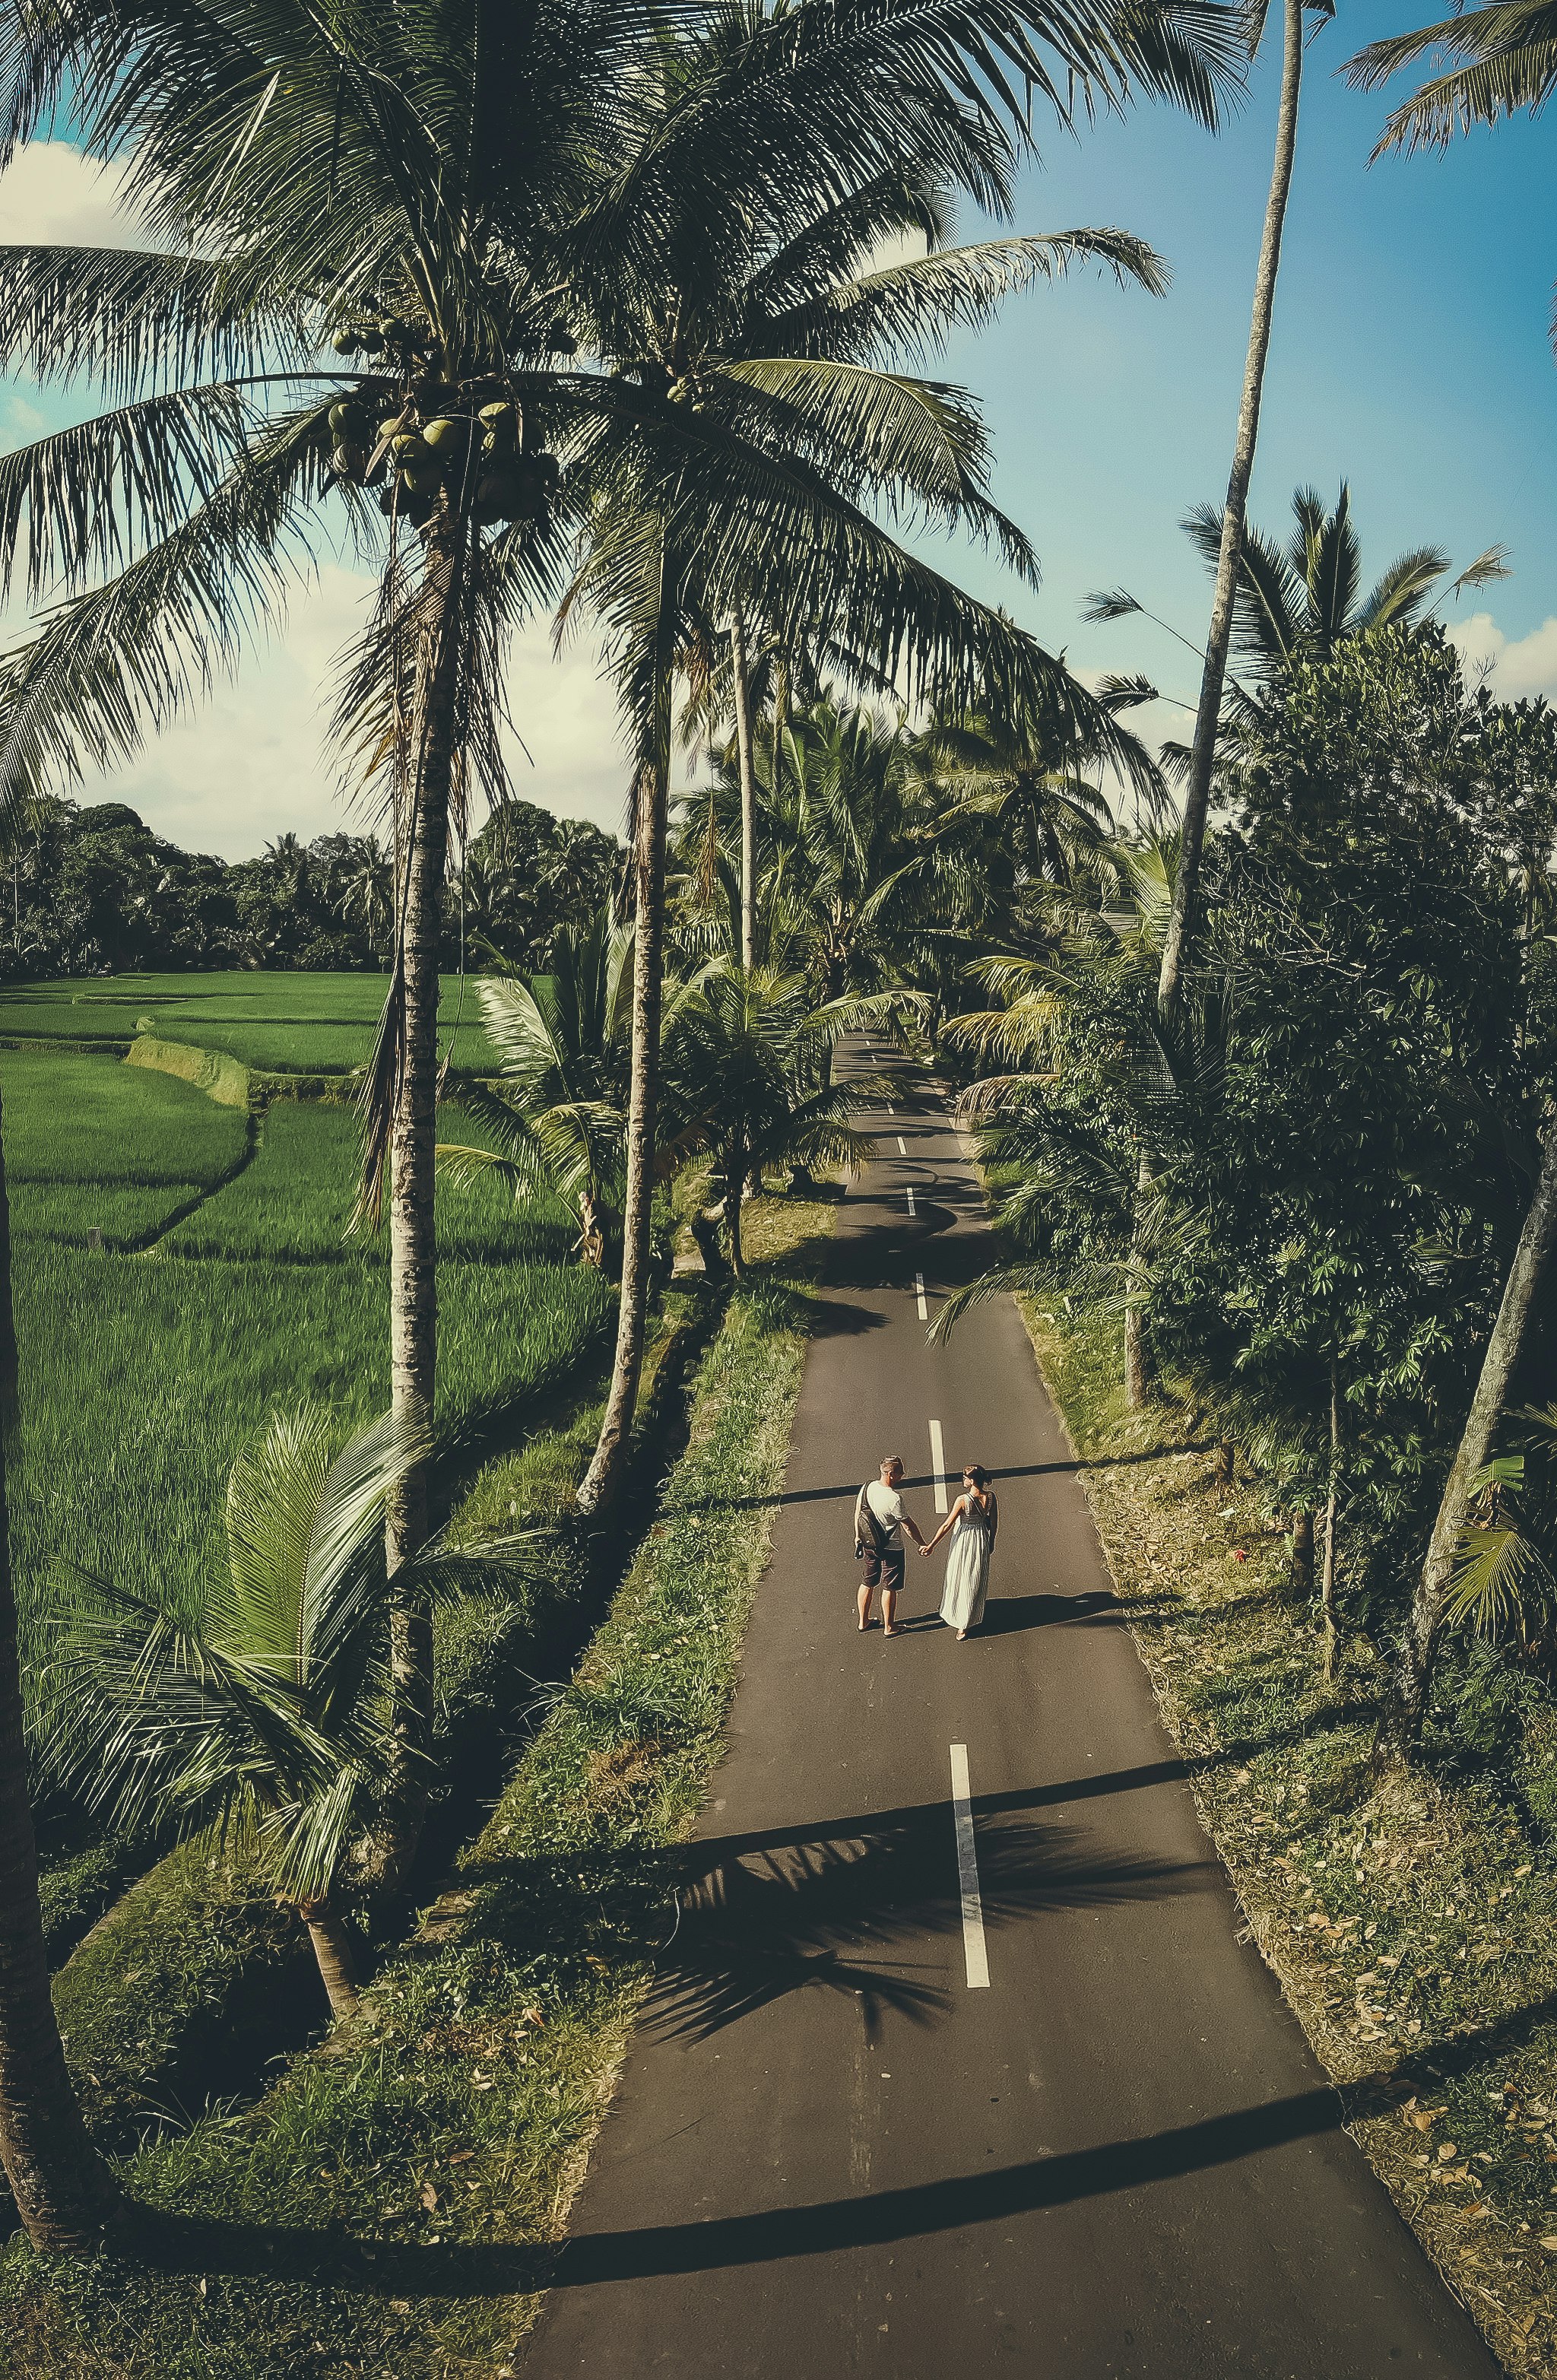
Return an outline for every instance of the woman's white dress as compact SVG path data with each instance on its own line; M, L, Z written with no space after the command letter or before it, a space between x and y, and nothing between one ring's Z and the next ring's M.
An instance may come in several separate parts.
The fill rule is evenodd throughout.
M975 1507L953 1522L939 1614L945 1624L964 1632L978 1625L984 1615L990 1563L991 1542L989 1527Z

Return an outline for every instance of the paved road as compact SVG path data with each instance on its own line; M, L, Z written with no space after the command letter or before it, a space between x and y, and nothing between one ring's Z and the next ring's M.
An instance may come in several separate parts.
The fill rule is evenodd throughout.
M841 1209L820 1337L810 1354L772 1564L754 1619L725 1758L694 1843L694 1885L596 2155L524 2379L930 2380L997 2367L1054 2379L1381 2380L1395 2372L1489 2380L1497 2370L1337 2122L1322 2074L1255 1949L1236 1943L1236 1910L1118 1614L1068 1447L1008 1301L976 1309L946 1349L926 1348L913 1282L922 1270L930 1303L988 1259L977 1194L943 1110L929 1093L880 1129L883 1156ZM933 1416L953 1476L971 1459L997 1471L1003 1520L986 1633L960 1645L933 1620L942 1562L910 1554L907 1633L855 1631L850 1507L860 1478L897 1450L910 1471L909 1507L931 1535ZM988 1985L976 1984L980 1928L964 1923L951 1747L965 1746Z

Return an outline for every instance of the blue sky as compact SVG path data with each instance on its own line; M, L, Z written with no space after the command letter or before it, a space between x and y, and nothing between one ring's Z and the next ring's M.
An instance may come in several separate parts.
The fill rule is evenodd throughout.
M1294 485L1311 480L1329 497L1348 478L1367 566L1376 572L1404 546L1437 540L1462 564L1491 542L1506 543L1515 575L1450 613L1510 695L1557 689L1557 379L1548 341L1557 231L1550 208L1553 128L1523 121L1457 143L1443 156L1367 162L1388 103L1347 90L1335 70L1362 42L1415 21L1413 5L1344 11L1311 42L1251 513L1265 527L1283 528ZM1194 660L1143 621L1087 627L1078 614L1088 590L1121 583L1193 636L1202 628L1208 587L1177 524L1189 503L1221 496L1229 461L1273 126L1280 17L1275 11L1248 100L1217 137L1165 110L1141 110L1075 138L1042 128L1043 164L1022 176L1016 227L1027 231L1120 225L1148 238L1174 267L1170 295L1157 301L1091 273L1019 299L996 329L958 344L942 369L982 396L996 437L997 497L1036 540L1045 578L1033 597L976 552L946 556L965 582L999 600L1084 671L1143 669L1169 691L1194 696ZM319 747L319 692L331 655L351 629L362 588L345 570L329 570L323 588L237 686L116 776L113 790L180 841L237 856L284 827L318 832L340 816ZM520 789L554 808L619 822L622 782L606 697L586 648L555 664L539 632L519 655L514 709L537 765ZM108 199L57 146L0 176L0 238L103 237ZM15 439L34 427L33 392L0 389L0 429ZM1166 710L1137 716L1171 733L1181 722Z
M1511 641L1527 638L1557 612L1557 379L1547 335L1557 242L1550 204L1552 128L1523 121L1457 143L1445 155L1367 161L1387 108L1381 95L1352 92L1334 71L1364 41L1419 20L1411 6L1343 12L1311 44L1250 512L1264 527L1284 528L1293 487L1310 480L1329 497L1348 478L1367 565L1377 571L1405 545L1442 542L1460 565L1494 541L1508 544L1514 577L1472 601ZM1036 540L1045 585L1021 616L1086 669L1142 667L1165 687L1194 696L1194 660L1142 622L1089 628L1077 616L1087 590L1123 582L1154 610L1198 635L1206 611L1207 584L1177 524L1189 503L1222 496L1228 468L1273 128L1280 15L1275 10L1248 103L1215 138L1165 111L1141 112L1072 141L1055 137L1020 193L1022 230L1116 223L1150 239L1175 268L1171 294L1157 301L1090 278L1024 298L995 330L952 352L948 369L984 397L999 458L998 496ZM1557 636L1513 659L1506 674L1557 685ZM969 576L993 592L996 575L973 564Z

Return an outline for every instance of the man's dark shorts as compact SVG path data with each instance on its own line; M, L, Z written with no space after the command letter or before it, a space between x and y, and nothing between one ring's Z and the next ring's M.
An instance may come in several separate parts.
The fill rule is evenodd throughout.
M885 1592L898 1593L903 1589L905 1551L900 1545L889 1547L881 1554L867 1546L863 1555L863 1582L868 1586L874 1588L879 1585Z

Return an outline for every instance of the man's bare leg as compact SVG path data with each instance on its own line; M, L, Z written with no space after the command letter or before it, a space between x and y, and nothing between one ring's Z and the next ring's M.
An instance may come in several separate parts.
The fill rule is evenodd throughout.
M883 1633L888 1636L898 1633L894 1624L897 1601L896 1590L883 1586L882 1592Z
M870 1624L870 1616L874 1589L867 1584L862 1582L858 1589L857 1601L859 1619L859 1628L862 1633L867 1630Z

